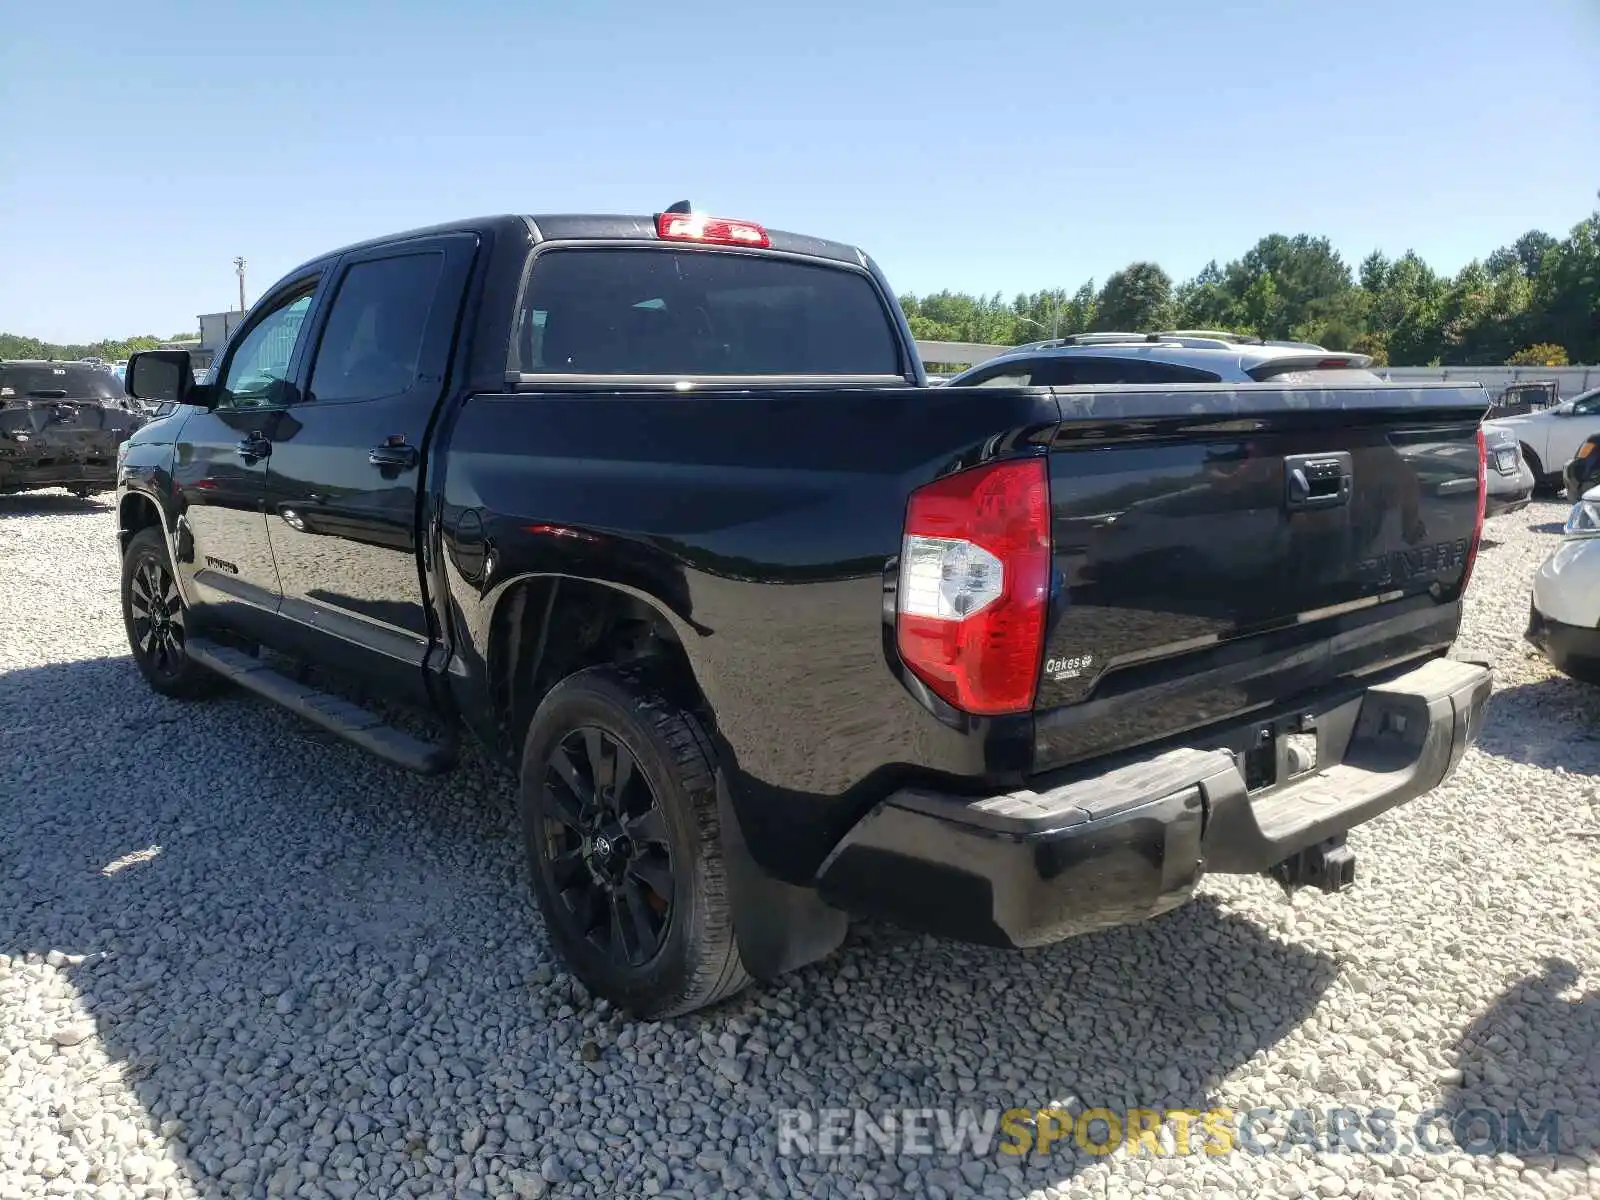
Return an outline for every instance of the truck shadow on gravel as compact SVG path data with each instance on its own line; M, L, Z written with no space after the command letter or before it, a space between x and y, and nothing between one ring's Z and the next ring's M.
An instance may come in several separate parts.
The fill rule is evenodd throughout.
M1600 1161L1600 987L1582 991L1579 969L1564 959L1549 959L1534 973L1512 985L1463 1034L1452 1054L1462 1079L1446 1093L1443 1103L1456 1144L1491 1152L1503 1149L1530 1162L1549 1167L1555 1154L1571 1160L1559 1165L1582 1176L1584 1165L1576 1160Z
M1477 747L1482 752L1540 768L1561 768L1576 775L1600 773L1600 689L1554 673L1546 678L1494 690Z
M76 1159L112 1182L158 1183L176 1170L204 1197L464 1195L474 1179L488 1195L631 1196L719 1187L733 1194L828 1196L841 1170L889 1194L1047 1186L1101 1161L1064 1142L1034 1161L988 1154L779 1156L780 1111L1004 1110L1021 1107L1204 1108L1215 1084L1305 1020L1337 973L1336 959L1279 939L1205 898L1153 922L1026 953L1003 953L861 924L835 957L700 1015L658 1023L632 1023L590 1001L556 964L531 903L505 777L469 766L445 782L418 780L316 739L291 716L240 694L188 706L151 695L126 658L66 663L0 675L0 762L10 764L0 791L0 1084L21 1100L36 1158L65 1173ZM103 1117L129 1122L107 1136Z
M48 492L0 494L0 520L16 517L89 514L107 511L112 507L114 498L110 492L81 499L66 493Z

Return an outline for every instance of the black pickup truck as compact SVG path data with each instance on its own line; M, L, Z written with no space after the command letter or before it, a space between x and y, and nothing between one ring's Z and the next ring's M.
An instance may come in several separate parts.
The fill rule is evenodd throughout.
M904 318L878 267L856 248L675 207L654 216L500 216L395 235L322 256L287 275L254 306L203 386L181 352L148 352L129 363L131 394L178 407L131 438L119 462L124 610L135 663L159 693L191 697L231 680L396 763L423 773L450 769L467 734L516 767L533 889L555 946L590 988L641 1015L686 1012L831 952L856 913L981 943L1025 947L1167 911L1191 895L1204 871L1275 874L1288 886L1344 887L1354 874L1347 830L1441 783L1477 735L1492 681L1485 665L1449 658L1484 518L1483 393L1475 386L1207 384L930 388ZM429 712L438 735L419 739L409 709Z

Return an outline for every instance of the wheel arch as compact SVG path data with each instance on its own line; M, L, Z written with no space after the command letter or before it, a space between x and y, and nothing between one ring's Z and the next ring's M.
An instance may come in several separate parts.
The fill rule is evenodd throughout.
M505 751L516 754L539 701L561 679L592 665L650 662L657 682L674 700L711 726L715 723L690 646L694 634L689 625L653 596L625 585L562 574L528 574L502 583L493 596L485 661L497 732Z
M845 939L847 915L825 904L814 889L787 884L767 876L750 854L729 789L731 783L712 704L705 689L706 668L696 651L697 627L653 596L628 586L563 575L527 575L503 583L492 610L486 663L498 737L517 754L539 701L557 681L585 667L650 660L650 679L668 699L693 714L709 736L717 782L720 834L733 894L735 931L744 965L757 978L770 979L828 955ZM588 615L587 626L573 639L573 614Z
M120 499L118 508L120 547L125 551L129 541L139 530L153 526L162 528L165 533L165 523L159 506L153 497L141 491L130 490Z
M1519 444L1522 456L1529 466L1534 476L1536 488L1547 480L1548 474L1547 470L1541 458L1526 440L1519 438Z

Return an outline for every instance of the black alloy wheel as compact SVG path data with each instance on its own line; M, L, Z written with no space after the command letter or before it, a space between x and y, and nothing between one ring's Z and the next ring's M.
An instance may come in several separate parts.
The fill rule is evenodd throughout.
M572 730L550 751L544 774L545 809L543 855L570 929L606 955L618 968L637 968L646 965L660 950L672 917L674 886L673 862L668 833L655 793L631 751L611 732L591 726Z
M134 662L150 686L159 693L177 698L197 698L219 688L221 678L189 657L186 647L192 623L175 578L163 533L158 527L140 529L129 540L123 563L121 594L126 631Z
M135 653L157 674L166 679L177 679L188 662L184 649L185 617L175 579L165 565L153 556L146 556L138 564L132 575L129 594L130 633Z
M555 684L540 701L523 741L518 806L534 894L553 948L587 990L638 1017L658 1018L690 1012L724 1000L752 982L741 961L733 920L733 886L722 838L715 752L697 715L666 695L650 664L602 665L583 668Z

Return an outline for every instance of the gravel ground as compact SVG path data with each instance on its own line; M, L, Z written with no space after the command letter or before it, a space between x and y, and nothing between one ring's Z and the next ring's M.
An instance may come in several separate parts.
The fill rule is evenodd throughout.
M1158 921L1024 954L996 953L861 925L835 959L690 1019L632 1025L593 1003L560 971L528 898L506 780L484 768L430 783L388 770L243 694L189 707L150 694L126 657L118 612L112 511L107 505L47 494L0 499L0 1151L0 1196L794 1195L1279 1196L1591 1195L1600 1190L1600 745L1594 734L1600 694L1558 677L1521 643L1531 572L1553 544L1563 506L1547 503L1491 522L1462 645L1495 661L1498 689L1482 740L1448 786L1358 832L1359 887L1342 897L1284 895L1263 879L1216 879L1196 902ZM1468 1154L1443 1134L1443 1154L1334 1153L1298 1142L1278 1116L1262 1125L1284 1153L1090 1154L1064 1140L1045 1155L779 1155L778 1110L1045 1107L1167 1108L1468 1110L1475 1107L1558 1113L1560 1153Z

